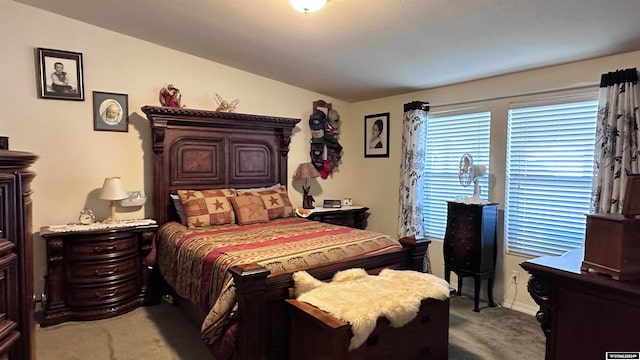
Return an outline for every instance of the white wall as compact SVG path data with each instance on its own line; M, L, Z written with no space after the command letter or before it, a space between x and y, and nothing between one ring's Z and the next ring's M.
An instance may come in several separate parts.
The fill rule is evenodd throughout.
M581 86L587 83L599 83L601 73L632 67L640 67L640 51L513 74L390 97L350 104L350 118L363 123L365 115L390 111L390 136L392 140L389 158L365 158L342 170L350 179L351 175L360 181L346 183L345 192L358 194L358 200L371 207L370 229L396 235L397 231L399 171L400 163L403 104L416 100L429 102L434 105L463 102L471 100L508 97L500 100L481 101L457 106L464 108L481 105L490 106L492 114L490 164L491 174L496 180L496 185L489 190L489 200L500 203L499 214L497 281L494 288L494 297L496 301L525 312L534 313L538 307L533 301L526 290L528 276L518 265L528 258L504 254L502 223L504 204L506 130L507 126L507 109L510 102L570 94L590 92L597 92L598 86L571 91L563 91L527 96L514 96L519 94L534 93L555 89ZM433 273L443 277L442 241L434 241L430 247ZM520 280L517 286L506 284L504 279L508 279L513 270L520 271ZM348 143L357 149L364 147L362 135ZM464 294L472 294L472 278L466 278ZM452 274L451 283L456 284L457 278ZM486 282L483 282L483 294L486 294ZM444 110L442 106L431 110Z

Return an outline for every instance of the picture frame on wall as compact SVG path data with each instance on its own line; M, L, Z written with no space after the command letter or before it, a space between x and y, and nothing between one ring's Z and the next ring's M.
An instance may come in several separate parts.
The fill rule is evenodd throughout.
M389 157L389 121L390 113L386 112L387 113L382 113L370 115L366 115L364 118L364 157Z
M94 131L105 131L128 132L128 126L129 122L128 113L128 95L126 94L93 91L93 105Z
M38 97L45 99L73 100L80 101L84 101L83 67L82 54L77 52L40 48L36 48L37 64L37 77Z

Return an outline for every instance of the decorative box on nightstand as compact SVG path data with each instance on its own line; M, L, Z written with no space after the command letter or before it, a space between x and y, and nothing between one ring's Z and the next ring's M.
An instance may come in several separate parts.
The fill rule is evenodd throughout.
M151 301L148 270L143 266L143 260L151 251L153 239L157 230L157 225L148 221L140 225L133 225L102 228L97 225L88 225L85 230L79 225L65 232L53 227L42 227L41 236L46 240L47 258L46 293L43 297L44 319L40 326L48 326L71 320L92 320L111 317L125 313Z

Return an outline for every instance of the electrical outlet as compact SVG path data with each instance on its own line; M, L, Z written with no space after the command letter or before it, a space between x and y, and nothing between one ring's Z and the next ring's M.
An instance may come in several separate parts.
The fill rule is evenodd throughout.
M510 281L510 282L514 284L518 284L519 280L519 271L515 270L513 270L511 274Z

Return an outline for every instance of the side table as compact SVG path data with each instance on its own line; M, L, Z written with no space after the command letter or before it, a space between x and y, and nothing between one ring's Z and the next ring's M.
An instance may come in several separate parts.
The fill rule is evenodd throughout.
M151 302L151 292L149 286L150 273L142 262L152 249L152 242L158 227L155 223L151 224L124 226L109 228L82 230L81 226L73 231L54 231L54 227L42 227L41 236L46 240L47 256L47 270L45 292L43 297L44 319L40 326L48 326L71 320L95 320L119 315Z
M310 213L307 217L308 219L332 224L346 226L364 230L367 225L367 215L368 207L358 206L344 206L340 208L320 208L310 209Z

